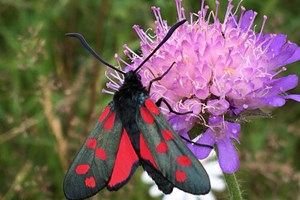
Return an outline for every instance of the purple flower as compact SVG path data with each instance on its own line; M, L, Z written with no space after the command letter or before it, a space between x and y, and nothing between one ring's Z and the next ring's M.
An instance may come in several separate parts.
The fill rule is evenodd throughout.
M203 131L198 130L200 137L197 142L217 146L219 163L224 172L231 173L238 169L238 156L232 139L238 141L240 125L227 120L237 118L244 111L255 110L267 106L277 107L285 105L286 99L300 101L300 95L285 93L298 85L298 76L294 74L278 78L278 74L286 70L284 66L300 59L300 49L297 45L286 40L286 36L281 34L264 34L263 30L267 17L263 16L263 24L258 32L253 31L254 23L257 13L251 10L247 10L242 6L235 9L230 0L228 4L225 16L222 22L218 19L219 2L217 0L215 12L209 10L202 0L201 8L198 13L191 13L186 17L180 0L175 0L177 7L178 21L188 17L189 22L182 25L148 62L143 66L139 73L142 77L143 84L147 86L151 80L163 74L174 61L176 63L163 79L153 83L151 90L151 98L155 101L162 97L166 99L174 110L180 112L193 111L191 115L178 115L171 113L163 104L161 108L174 129L180 134L187 134L195 125L200 126ZM133 27L141 40L141 56L133 52L128 46L124 45L124 53L133 62L129 64L116 55L119 62L126 65L125 71L135 69L165 36L170 27L161 17L159 8L152 7L156 20L155 39L136 25ZM211 149L204 146L200 148L194 148L193 145L188 145L199 159L207 156ZM111 89L116 90L120 84L112 80L107 86ZM111 76L122 82L122 77L110 72ZM238 8L241 14L237 16Z
M214 116L209 118L209 127L196 142L200 144L205 144L213 146L215 143L218 149L219 155L218 154L219 162L220 166L223 172L227 173L231 173L237 170L239 165L239 161L238 156L236 152L235 147L231 139L235 139L239 143L238 136L240 129L240 124L236 123L232 123L224 121L221 116ZM201 151L195 151L196 156L200 159L206 158L212 150L209 148L202 148Z

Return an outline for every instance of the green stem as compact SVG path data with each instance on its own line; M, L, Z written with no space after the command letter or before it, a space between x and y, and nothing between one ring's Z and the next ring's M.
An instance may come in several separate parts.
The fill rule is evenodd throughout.
M243 200L241 189L235 174L234 173L232 174L225 174L224 172L224 177L226 181L228 188L228 189L230 196L230 200Z

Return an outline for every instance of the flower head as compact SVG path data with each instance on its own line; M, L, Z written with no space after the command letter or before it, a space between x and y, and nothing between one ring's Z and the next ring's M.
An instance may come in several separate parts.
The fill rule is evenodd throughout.
M242 6L235 9L231 0L229 0L225 16L222 22L218 19L219 2L217 0L215 12L209 10L203 0L199 13L190 13L188 22L179 27L173 35L145 65L139 71L143 83L146 87L152 79L161 75L175 62L176 63L162 79L153 83L150 93L151 97L154 101L162 97L167 100L173 109L178 112L185 112L192 111L194 114L184 115L176 115L163 106L161 108L174 129L180 134L186 134L197 124L201 126L203 131L197 133L202 136L196 141L199 143L217 146L220 166L225 173L232 173L238 169L238 158L232 138L237 141L241 126L236 122L227 120L237 118L243 111L260 109L265 106L279 107L284 105L287 99L300 100L300 95L294 94L288 96L285 92L297 86L298 76L294 74L278 78L278 74L286 70L284 66L300 59L300 48L295 44L286 40L286 36L281 34L264 34L263 30L267 17L263 16L263 24L258 32L253 31L254 23L257 13L251 10L247 10ZM126 44L124 52L126 56L131 59L132 63L127 63L117 56L118 60L126 65L126 71L134 69L143 61L164 37L169 29L168 22L162 19L159 8L152 7L156 20L156 38L151 37L138 26L133 26L141 40L141 56L134 53ZM205 146L199 148L189 145L194 153L199 158L203 158L209 154L210 150ZM177 7L178 21L186 17L180 0L175 0ZM241 12L239 16L235 15L239 8ZM116 85L112 84L112 89L117 89Z

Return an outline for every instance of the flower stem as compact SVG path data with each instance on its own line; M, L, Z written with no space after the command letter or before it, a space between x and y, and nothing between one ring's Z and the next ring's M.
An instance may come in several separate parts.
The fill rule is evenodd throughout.
M225 174L224 172L224 176L228 187L228 190L230 195L230 199L233 200L241 200L243 199L241 191L240 186L237 179L235 174L234 173L230 174Z

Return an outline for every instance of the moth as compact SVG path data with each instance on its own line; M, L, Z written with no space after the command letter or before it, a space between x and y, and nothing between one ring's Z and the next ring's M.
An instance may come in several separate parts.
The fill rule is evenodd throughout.
M209 178L205 170L199 161L184 143L178 134L174 131L161 112L158 106L150 99L149 92L152 83L163 78L167 71L163 75L152 80L147 90L142 84L141 77L137 72L152 56L171 36L177 28L187 21L183 20L176 23L168 32L165 37L144 61L134 70L125 73L109 64L99 57L80 34L76 33L71 33L66 35L79 39L83 46L101 62L113 69L124 75L125 79L119 90L115 92L113 99L106 107L103 111L91 133L89 134L66 174L64 181L64 190L65 196L69 199L83 199L92 196L105 187L109 190L113 191L117 190L127 183L139 165L143 167L155 182L160 190L166 194L171 193L174 187L192 194L205 194L209 192L210 188L210 183Z

